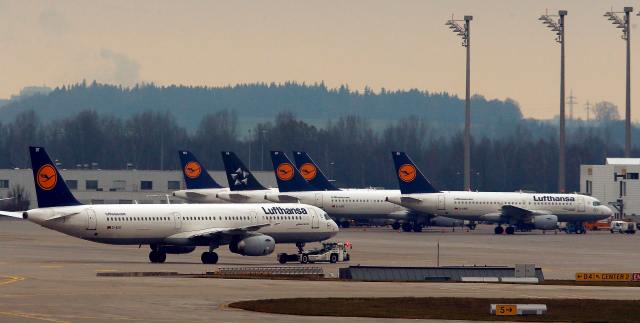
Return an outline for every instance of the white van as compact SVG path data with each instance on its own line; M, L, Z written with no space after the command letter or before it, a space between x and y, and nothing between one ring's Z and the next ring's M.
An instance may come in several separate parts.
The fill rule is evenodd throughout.
M636 230L636 226L635 223L631 222L622 221L618 220L613 220L615 221L611 221L610 230L611 233L620 233L635 234Z

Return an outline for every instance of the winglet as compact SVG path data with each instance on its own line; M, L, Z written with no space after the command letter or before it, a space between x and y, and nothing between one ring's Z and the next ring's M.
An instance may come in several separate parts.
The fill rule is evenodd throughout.
M196 159L195 155L188 151L179 151L178 153L181 163L182 171L186 186L187 189L209 189L222 188L210 175L203 165Z
M33 147L29 147L36 194L38 203L38 207L43 208L49 207L81 205L69 190L64 180L56 167L43 147Z
M436 193L438 192L416 166L406 153L402 152L392 152L396 174L400 188L402 194L423 193Z
M330 182L317 165L306 152L298 151L294 151L294 157L296 165L302 176L312 185L319 190L332 191L337 191L340 189L337 188Z
M241 161L234 152L228 151L221 151L222 157L230 190L233 191L260 190L267 190L255 177L247 167Z
M275 174L280 193L288 192L307 191L316 191L318 190L306 181L295 166L291 162L284 152L280 151L271 151L271 157Z

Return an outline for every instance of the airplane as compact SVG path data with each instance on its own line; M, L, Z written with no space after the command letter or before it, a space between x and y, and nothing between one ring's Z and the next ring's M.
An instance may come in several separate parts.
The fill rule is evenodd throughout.
M303 204L275 204L271 203L253 204L118 204L86 205L80 203L69 190L64 180L43 147L29 147L30 151L38 208L22 212L0 211L0 215L28 220L44 227L75 237L100 243L120 245L150 245L149 260L153 263L164 263L168 254L181 254L193 252L197 246L207 246L210 250L201 254L201 261L205 264L216 264L219 256L213 251L223 245L228 245L231 252L246 256L263 256L273 253L276 244L293 243L301 250L305 243L323 241L337 235L338 227L324 211L316 207Z
M332 191L339 191L340 189L336 188L327 178L322 171L306 152L300 151L294 151L294 159L296 167L300 172L304 179L317 189L319 190Z
M257 180L253 174L237 156L234 152L228 151L222 151L221 153L227 177L229 184L230 192L220 195L221 198L229 199L231 201L239 203L259 203L270 202L264 198L266 193L278 193L278 188L266 188Z
M222 151L221 153L225 167L227 179L229 184L229 188L223 188L213 180L206 169L202 166L200 166L201 171L199 177L211 179L199 183L202 185L193 185L194 181L191 179L187 180L187 172L185 171L185 180L187 188L184 190L173 191L172 195L185 200L191 203L261 203L270 202L264 198L266 193L277 192L279 190L272 188L267 188L263 186L233 152L229 151ZM179 152L183 169L187 169L188 164L193 163L200 165L193 153L186 151Z
M231 189L223 187L212 178L206 169L190 151L182 150L178 152L181 164L182 171L186 186L186 189L172 192L173 196L186 200L192 203L228 203L229 201L218 197L218 193L228 193Z
M359 189L335 190L320 190L307 182L299 171L282 151L272 151L271 156L279 191L278 193L269 193L264 196L267 200L275 202L298 202L317 206L324 210L334 219L338 219L341 226L345 228L349 226L348 219L363 220L395 220L394 229L399 228L401 221L406 221L402 224L404 231L422 232L423 225L429 222L430 215L418 212L413 212L403 207L386 201L386 197L400 194L398 190Z
M294 158L296 166L303 178L317 189L327 191L340 191L341 189L337 188L329 181L320 168L306 152L300 151L294 151ZM423 223L413 223L419 215L409 211L401 222L396 218L391 227L397 230L402 226L405 232L414 230L415 229L420 230L420 226L425 225L437 227L461 227L465 225L465 221L448 218L439 216L426 218L422 217ZM362 191L369 194L373 189L348 189L348 194L357 191ZM400 195L400 190L386 190L383 194ZM348 227L349 223L346 219L339 219L338 224L344 227ZM468 224L468 228L475 228L475 224ZM383 221L388 219L382 219Z
M577 194L528 193L522 192L482 192L460 191L438 191L422 173L405 152L392 152L397 177L402 195L388 196L387 201L403 206L416 211L463 220L492 222L497 224L494 230L494 234L514 234L516 230L530 230L534 229L549 230L556 230L558 222L566 222L572 224L576 229L576 233L587 233L582 223L586 221L595 221L607 218L612 215L612 211L593 197ZM502 224L508 224L505 230Z

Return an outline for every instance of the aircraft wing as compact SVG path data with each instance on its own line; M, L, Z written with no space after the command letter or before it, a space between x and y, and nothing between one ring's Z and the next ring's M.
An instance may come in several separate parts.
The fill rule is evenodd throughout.
M0 211L0 216L4 216L16 218L22 219L23 217L22 212L16 212L4 211Z
M502 205L501 215L507 218L527 222L535 215L542 215L549 214L548 212L539 210L531 210L518 207L511 205Z
M298 203L299 201L299 199L297 197L285 194L279 194L278 196L279 202L284 203Z
M229 193L228 195L230 199L237 200L246 200L250 199L250 197L244 194L234 193Z
M272 225L271 223L267 223L261 224L239 227L231 228L209 228L201 230L179 233L170 237L171 238L201 239L204 238L212 238L216 236L225 236L244 235L251 232L256 231L264 227Z
M198 192L190 191L186 191L185 193L188 198L203 198L207 196L207 194L200 193Z

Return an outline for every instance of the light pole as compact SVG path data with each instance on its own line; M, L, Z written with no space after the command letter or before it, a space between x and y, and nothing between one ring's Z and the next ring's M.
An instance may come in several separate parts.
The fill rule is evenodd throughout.
M248 129L248 135L247 139L249 143L249 170L253 169L252 168L252 142L251 129Z
M567 10L559 10L557 15L544 14L539 19L556 34L556 41L560 43L561 49L560 93L560 103L559 148L559 161L558 184L558 191L562 193L565 192L565 112L565 36L564 19L567 14Z
M465 104L465 117L464 140L464 190L470 191L470 146L471 142L470 133L470 56L470 22L474 16L466 15L463 20L456 20L452 18L445 23L452 31L462 38L462 46L466 48L466 81ZM459 22L464 22L464 24L460 26Z
M631 154L631 128L630 107L631 103L630 92L630 22L630 14L634 9L631 7L624 7L624 12L619 12L609 11L604 14L616 27L622 29L623 32L622 39L626 41L626 97L625 108L626 106L625 115L625 157L629 158ZM622 18L617 14L624 14Z
M330 162L331 171L331 175L329 176L331 176L330 180L334 180L336 178L334 177L335 171L335 162Z
M261 132L261 170L265 171L264 170L264 135L266 132L266 130L262 129Z

